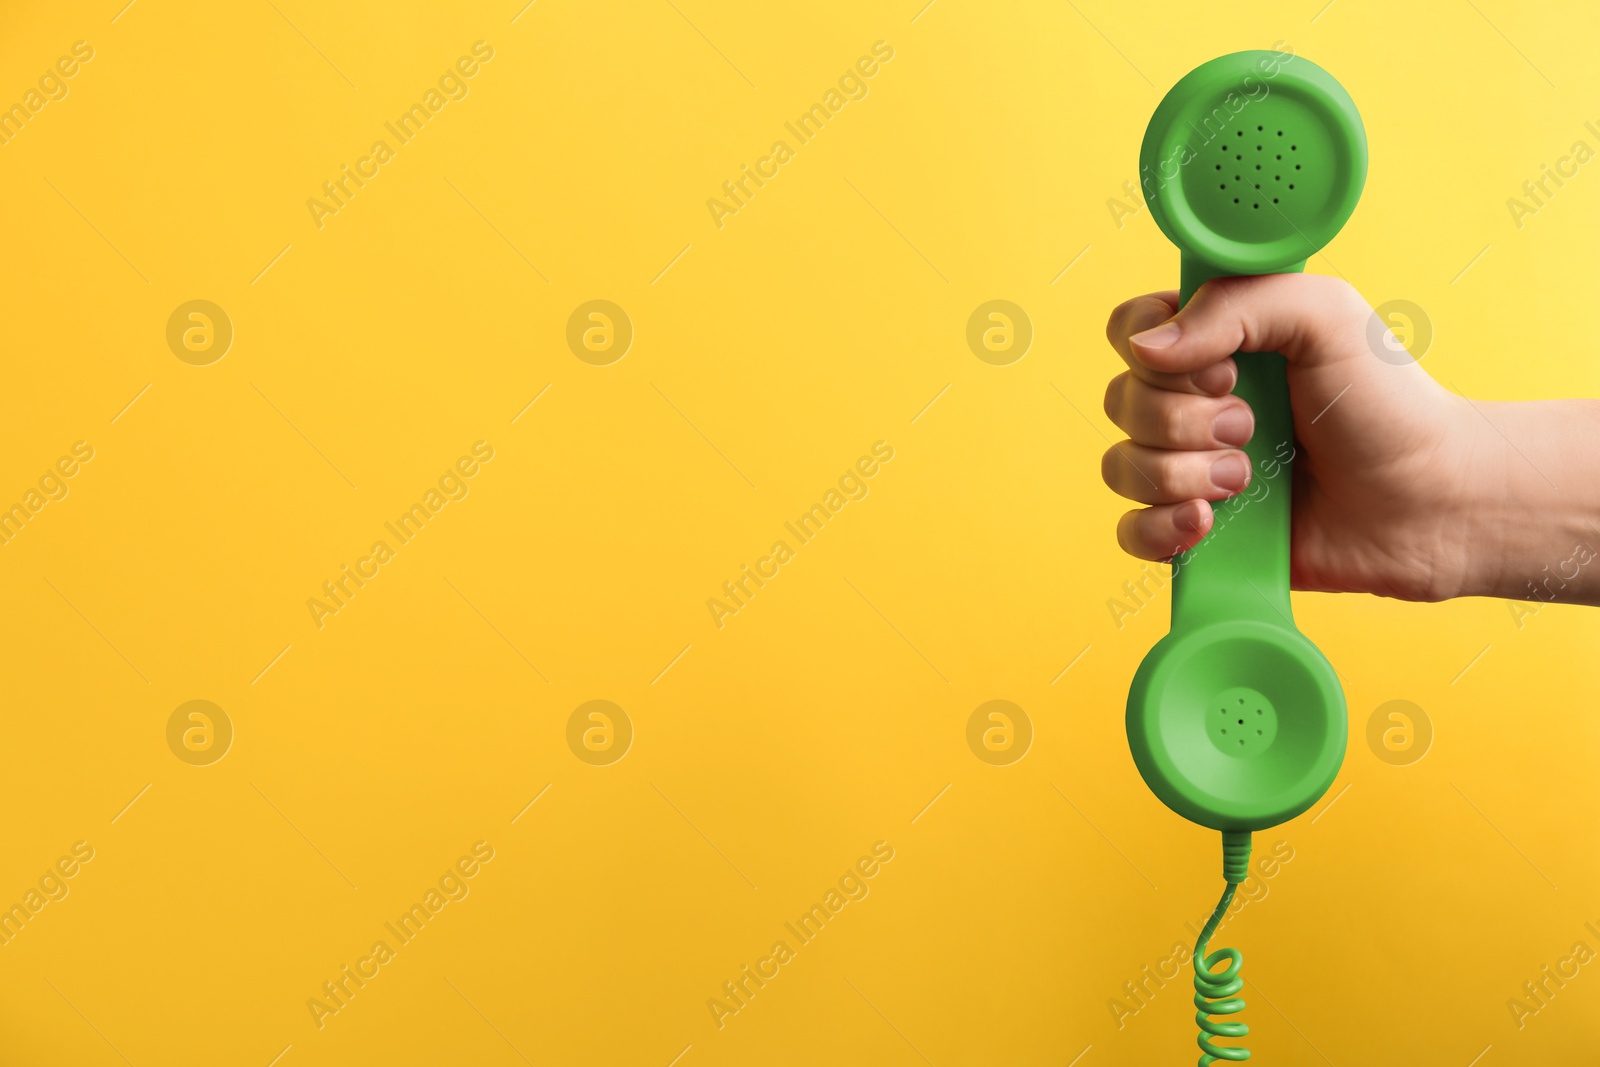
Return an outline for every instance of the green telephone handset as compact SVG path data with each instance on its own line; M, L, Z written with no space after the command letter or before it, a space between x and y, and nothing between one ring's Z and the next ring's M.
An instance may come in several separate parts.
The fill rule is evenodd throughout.
M1206 955L1206 945L1248 872L1251 834L1305 812L1329 788L1343 760L1347 734L1346 701L1328 659L1293 625L1290 603L1290 494L1295 447L1284 357L1275 353L1239 353L1236 392L1255 411L1255 434L1246 449L1256 474L1248 491L1218 506L1214 528L1201 542L1173 559L1171 631L1146 655L1130 686L1126 723L1131 754L1146 783L1174 812L1223 834L1225 892L1196 944L1194 959L1200 1065L1248 1059L1249 1050L1212 1040L1245 1036L1246 1024L1211 1019L1243 1010L1240 953L1230 947ZM1140 173L1145 199L1159 228L1182 252L1180 301L1185 303L1204 282L1219 276L1298 272L1351 216L1365 180L1367 157L1364 127L1349 94L1319 66L1289 53L1249 50L1212 59L1179 80L1157 107L1142 142Z

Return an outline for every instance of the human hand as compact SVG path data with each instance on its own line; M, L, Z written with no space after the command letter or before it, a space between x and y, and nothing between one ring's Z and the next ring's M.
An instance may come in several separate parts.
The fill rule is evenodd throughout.
M1212 504L1245 489L1252 473L1241 446L1250 440L1255 421L1246 401L1229 394L1237 379L1234 352L1276 351L1285 355L1297 449L1292 490L1291 581L1295 589L1364 592L1410 600L1438 600L1461 595L1530 596L1523 587L1540 576L1541 566L1570 559L1575 538L1600 545L1596 463L1572 471L1572 454L1600 428L1600 412L1590 400L1477 405L1441 387L1414 361L1378 359L1368 339L1374 313L1354 289L1337 279L1303 273L1217 279L1202 286L1180 312L1175 291L1136 297L1112 311L1106 336L1130 368L1109 382L1105 412L1131 438L1108 449L1101 466L1105 482L1118 494L1148 506L1124 514L1116 530L1123 549L1140 558L1162 561L1196 544L1213 526ZM1590 502L1578 508L1550 493L1564 473L1587 486ZM1594 600L1599 583L1591 573L1584 594L1567 598Z

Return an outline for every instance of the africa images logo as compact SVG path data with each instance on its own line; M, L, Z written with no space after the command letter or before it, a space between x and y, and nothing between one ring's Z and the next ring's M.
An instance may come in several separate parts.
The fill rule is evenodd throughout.
M306 204L317 230L323 229L326 217L337 215L367 183L379 175L383 166L396 158L398 147L408 144L422 132L423 128L451 102L464 100L470 92L468 81L496 56L494 48L481 39L471 46L471 55L463 55L437 79L437 85L428 87L418 102L414 102L392 122L385 122L384 127L394 139L395 146L383 139L375 140L367 155L358 158L353 165L343 164L337 177L322 183L322 200L315 196L307 199Z
M797 544L781 539L773 542L769 554L758 558L753 565L743 563L739 574L723 583L722 592L726 599L708 598L706 604L712 622L719 631L723 628L727 617L735 615L748 606L759 590L781 573L781 568L795 558L798 548L808 544L820 534L828 522L836 518L848 503L865 499L871 490L867 480L872 478L895 457L895 449L884 439L872 444L871 455L863 455L837 479L837 488L830 487L819 502L815 502L794 521L784 523L784 527Z
M1195 140L1186 140L1173 147L1167 157L1159 161L1154 174L1148 164L1143 165L1140 181L1147 202L1153 202L1156 194L1168 183L1176 180L1182 168L1200 156L1195 143L1203 147L1222 135L1228 127L1250 104L1265 100L1272 90L1268 81L1276 77L1287 63L1295 58L1292 47L1281 41L1274 46L1275 56L1257 61L1258 74L1245 75L1238 91L1229 90L1220 104L1202 119L1199 128L1190 123L1196 135Z

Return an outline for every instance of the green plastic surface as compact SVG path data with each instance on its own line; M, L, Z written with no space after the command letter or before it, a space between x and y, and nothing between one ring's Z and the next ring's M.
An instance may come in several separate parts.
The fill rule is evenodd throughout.
M1236 1039L1248 1036L1249 1026L1241 1021L1212 1018L1240 1014L1247 1005L1239 994L1245 985L1241 977L1242 955L1237 949L1225 948L1208 953L1208 944L1235 897L1239 882L1228 882L1219 901L1198 937L1192 958L1196 1023L1200 1030L1197 1041L1202 1053L1199 1061L1200 1067L1206 1067L1218 1060L1243 1061L1250 1057L1249 1051L1241 1046L1219 1046L1214 1039L1223 1037ZM1226 965L1218 972L1216 965L1225 961Z
M1126 721L1130 750L1146 783L1174 812L1223 832L1266 829L1306 811L1330 786L1343 760L1348 730L1343 692L1331 664L1293 623L1290 601L1290 498L1295 447L1284 358L1277 353L1239 353L1237 394L1255 411L1256 433L1246 449L1255 471L1247 491L1215 506L1216 522L1204 540L1174 559L1172 629L1148 654L1131 682ZM1179 81L1156 108L1141 149L1141 182L1153 219L1182 252L1181 302L1212 277L1295 272L1338 231L1354 209L1366 175L1366 136L1352 100L1331 76L1308 60L1278 52L1248 51L1209 60Z

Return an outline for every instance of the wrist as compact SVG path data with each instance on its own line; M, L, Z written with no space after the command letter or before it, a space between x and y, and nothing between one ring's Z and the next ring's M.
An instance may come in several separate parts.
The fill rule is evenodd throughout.
M1584 468L1594 460L1584 452L1584 440L1592 441L1600 420L1600 403L1584 400L1521 402L1475 402L1464 399L1468 447L1462 471L1469 484L1461 498L1467 501L1463 595L1578 603L1600 603L1600 471Z

